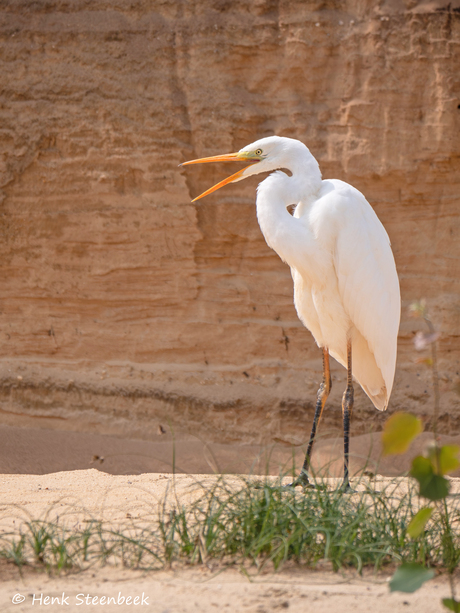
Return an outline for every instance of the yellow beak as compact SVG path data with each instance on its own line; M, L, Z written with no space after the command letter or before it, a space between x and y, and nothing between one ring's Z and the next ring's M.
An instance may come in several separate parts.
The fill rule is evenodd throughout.
M243 152L238 152L236 153L232 153L198 159L184 162L180 166L202 163L219 162L244 161L249 161L253 163L261 161L257 158L248 157L248 154ZM249 166L245 166L245 167L220 182L207 190L191 201L194 202L203 197L208 195L222 187L238 179Z

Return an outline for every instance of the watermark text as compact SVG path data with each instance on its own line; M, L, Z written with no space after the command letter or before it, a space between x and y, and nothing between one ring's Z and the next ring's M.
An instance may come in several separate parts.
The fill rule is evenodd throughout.
M32 594L29 597L31 606L46 606L50 605L71 606L99 605L150 606L149 598L143 591L141 595L131 596L133 595L124 595L120 590L116 596L107 596L109 595L98 596L83 593L79 593L75 595L69 595L64 592L60 595ZM23 603L27 600L24 595L17 593L12 598L12 604L18 604Z

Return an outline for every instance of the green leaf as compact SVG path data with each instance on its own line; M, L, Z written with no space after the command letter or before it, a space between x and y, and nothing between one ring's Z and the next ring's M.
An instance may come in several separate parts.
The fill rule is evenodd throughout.
M418 537L424 530L426 525L432 514L433 509L429 507L421 508L412 519L407 527L407 531L410 537L414 539Z
M460 613L460 602L459 602L454 599L450 598L444 598L442 601L443 605L448 609L454 612L455 613Z
M410 474L411 476L420 481L421 479L429 477L434 473L432 462L427 458L423 456L417 456L413 459Z
M420 490L419 492L420 496L424 497L432 501L435 501L445 499L449 494L450 489L450 485L448 481L443 477L439 475L434 474L431 478L423 482L424 483L420 482Z
M399 591L407 593L412 593L419 589L425 582L431 579L435 576L435 571L427 569L421 565L416 563L403 563L395 572L389 584L391 592L395 591Z
M457 445L445 445L439 448L435 445L428 450L428 456L434 467L434 471L439 474L444 475L457 469L460 465L458 457L460 449Z
M410 444L415 437L422 432L423 428L421 420L413 415L401 412L397 412L386 421L382 435L383 451L384 455L393 455L405 453L408 449Z
M410 475L418 481L420 486L419 495L433 501L444 499L448 496L450 487L449 482L442 476L435 474L433 465L429 459L422 456L418 456L413 459Z

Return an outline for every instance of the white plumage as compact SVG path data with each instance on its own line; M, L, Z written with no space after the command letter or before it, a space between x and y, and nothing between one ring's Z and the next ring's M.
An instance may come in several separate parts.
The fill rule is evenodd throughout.
M257 191L257 219L267 243L290 266L294 284L294 302L299 318L311 332L319 346L328 351L338 362L347 368L347 347L350 342L353 356L351 372L378 410L386 410L393 385L400 314L400 297L398 277L388 235L369 203L357 189L339 180L322 180L318 163L304 144L294 139L274 136L261 139L243 148L237 153L191 161L184 164L219 161L250 161L251 165L239 171L204 193L199 198L227 184L265 171L275 171L259 184ZM295 205L294 215L289 214L288 205Z

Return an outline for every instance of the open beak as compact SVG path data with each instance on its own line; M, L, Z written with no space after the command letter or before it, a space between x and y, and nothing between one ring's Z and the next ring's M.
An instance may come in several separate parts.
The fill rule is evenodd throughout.
M223 162L248 161L252 163L261 161L257 158L248 157L248 154L243 152L236 152L238 153L233 153L209 157L183 162L180 166L202 163L219 162ZM203 197L208 195L224 186L241 178L244 172L250 166L245 166L245 167L233 174L207 190L191 201L194 202Z

